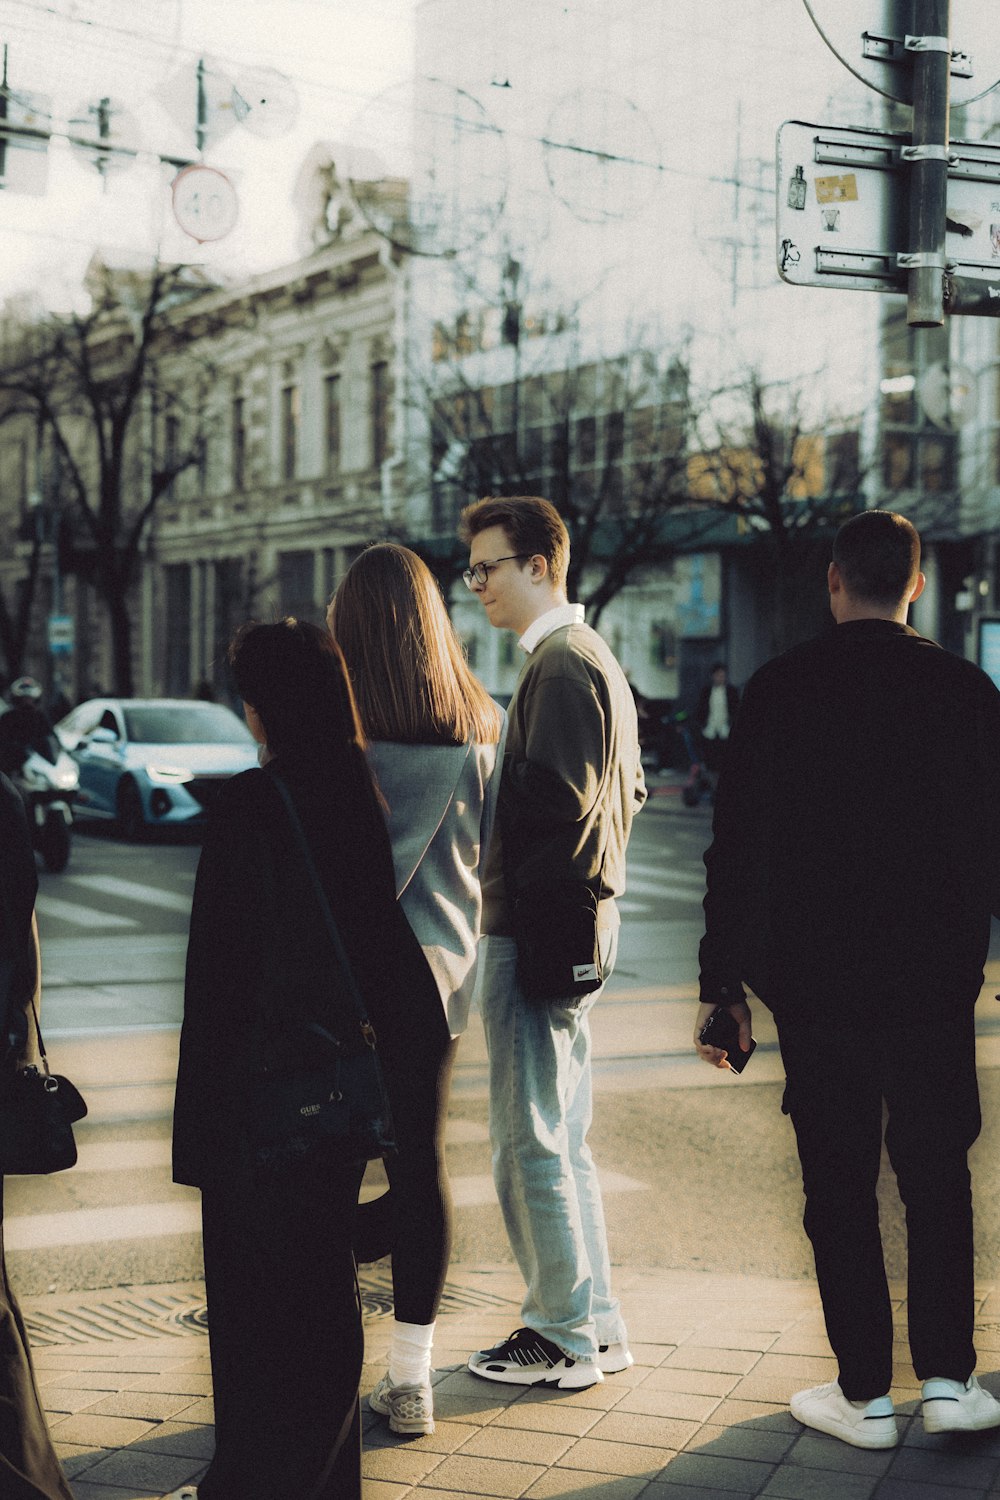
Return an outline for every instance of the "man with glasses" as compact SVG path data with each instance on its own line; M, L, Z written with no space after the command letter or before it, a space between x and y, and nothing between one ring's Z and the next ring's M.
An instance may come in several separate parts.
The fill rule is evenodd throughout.
M584 1388L633 1363L618 1301L611 1292L608 1248L600 1189L586 1138L592 1116L590 1009L600 992L529 999L522 988L513 922L515 902L529 903L542 930L549 912L554 944L561 934L554 904L558 892L590 887L597 901L597 942L600 960L592 979L607 978L615 961L619 921L615 900L625 889L625 852L634 813L645 800L634 699L625 675L601 636L585 624L583 606L568 603L566 585L570 537L555 507L539 497L478 500L463 511L460 533L471 549L465 583L476 593L492 626L516 631L526 658L509 708L507 740L495 829L485 867L481 1004L490 1062L490 1128L495 1182L509 1238L526 1284L522 1327L495 1347L472 1354L468 1368L481 1377L504 1383Z

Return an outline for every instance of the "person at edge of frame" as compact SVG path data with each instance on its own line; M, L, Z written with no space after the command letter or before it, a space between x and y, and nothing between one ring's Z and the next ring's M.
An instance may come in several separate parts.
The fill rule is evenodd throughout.
M31 999L40 1007L41 969L34 906L37 890L37 872L30 834L21 798L6 776L0 774L0 1008L5 1016L2 1043L4 1076L23 1062L38 1062L30 1014ZM73 1500L55 1452L36 1383L25 1325L7 1275L2 1242L2 1179L0 1179L0 1413L0 1494L4 1500Z
M751 1023L743 982L773 1011L786 1079L783 1107L794 1129L803 1176L804 1212L837 1379L791 1396L791 1413L802 1423L857 1447L883 1449L899 1442L891 1393L893 1326L875 1196L882 1143L883 1100L889 1116L884 1141L906 1212L909 1344L927 1432L971 1432L1000 1426L1000 1405L975 1377L972 1195L967 1156L981 1126L975 1062L974 1008L983 980L992 913L1000 913L1000 694L985 672L918 634L906 622L909 605L923 590L918 533L905 517L876 509L854 516L837 531L827 578L834 628L762 666L746 686L718 789L707 871L696 1048L705 1061L727 1067L725 1051L700 1043L701 1029L715 1006L725 1006L740 1026L739 1046L747 1051Z

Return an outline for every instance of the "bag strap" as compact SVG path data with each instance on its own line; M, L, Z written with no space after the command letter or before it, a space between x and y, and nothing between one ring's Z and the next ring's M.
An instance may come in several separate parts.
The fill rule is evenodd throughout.
M3 998L0 1003L5 1020L5 1035L2 1043L5 1049L9 1046L12 1034L11 1024L9 1019L14 1002L11 994L11 990L15 965L11 960L0 960L0 994ZM47 1075L50 1071L40 1025L34 994L30 998L30 1005L42 1071Z
M309 875L326 928L344 976L348 998L357 1015L362 1034L367 1044L374 1048L376 1037L326 894L321 881L298 814L288 788L278 775L274 774L272 780L284 803L306 870Z
M454 785L431 835L427 840L418 858L405 882L397 892L397 901L400 900L414 878L428 851L437 836L457 793L458 787L473 745L473 737L470 736Z

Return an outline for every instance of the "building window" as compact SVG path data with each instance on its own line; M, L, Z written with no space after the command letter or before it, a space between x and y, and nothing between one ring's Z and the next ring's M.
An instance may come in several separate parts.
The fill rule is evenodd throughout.
M856 429L842 432L828 435L825 442L825 478L827 490L836 493L855 493L861 482L860 437Z
M186 697L191 688L191 612L192 602L191 569L189 564L176 564L165 567L165 592L164 687L167 696Z
M341 462L341 378L339 374L328 374L325 379L324 385L325 395L325 421L326 473L334 476L340 472Z
M930 493L948 492L954 488L955 478L955 439L953 434L941 433L935 436L922 436L920 446L921 482L924 491Z
M278 553L278 578L281 614L320 623L324 617L324 609L316 604L314 556L311 551L298 550Z
M239 558L217 559L214 564L214 588L213 655L207 675L216 693L224 693L227 687L226 654L228 643L247 613L245 593L243 560Z
M285 480L293 480L297 475L300 411L300 393L298 385L287 385L282 388L281 399L281 477Z
M388 364L384 361L378 361L371 366L370 410L372 461L373 466L378 467L384 462L388 454Z
M883 435L883 482L886 489L892 491L909 489L912 484L913 458L913 442L909 433L885 431Z
M175 482L180 450L180 419L173 415L168 415L165 420L164 429L164 470L171 476L164 492L166 498L172 500L176 498Z
M232 403L232 488L240 492L245 488L246 474L246 442L245 401L243 397L236 397Z
M209 436L203 432L199 438L196 457L198 490L200 497L205 498L208 486L210 467Z

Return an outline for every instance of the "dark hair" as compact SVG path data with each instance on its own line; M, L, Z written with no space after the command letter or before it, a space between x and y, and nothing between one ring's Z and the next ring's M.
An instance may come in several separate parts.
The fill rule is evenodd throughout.
M513 496L509 497L486 497L470 504L460 513L459 536L467 545L479 533L493 526L502 527L508 539L512 552L527 557L539 555L546 559L551 581L557 588L565 585L569 561L570 543L567 528L555 506L544 498L533 496Z
M464 743L473 735L479 743L497 743L503 719L499 707L471 671L450 620L440 590L428 566L413 551L396 543L379 543L363 551L348 570L327 610L328 627L343 651L364 731L368 739L415 743Z
M266 734L268 747L274 755L323 764L349 746L361 750L364 743L352 693L340 649L324 628L291 617L269 624L251 622L239 628L228 649L228 659L236 687L242 699L257 711Z
M920 538L914 526L900 514L884 510L868 510L853 516L839 528L833 543L833 557L847 591L857 600L882 607L895 607L908 596L916 584L920 561Z

